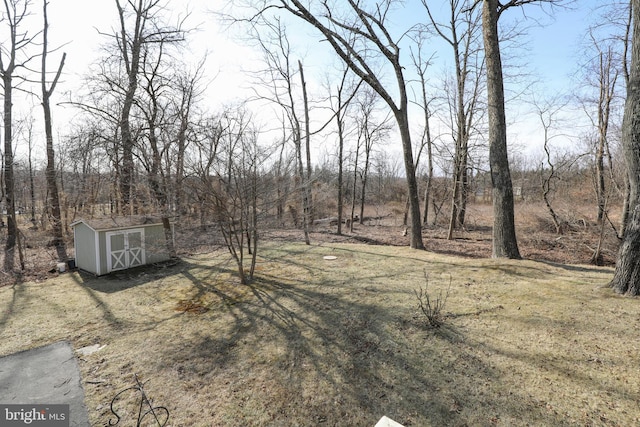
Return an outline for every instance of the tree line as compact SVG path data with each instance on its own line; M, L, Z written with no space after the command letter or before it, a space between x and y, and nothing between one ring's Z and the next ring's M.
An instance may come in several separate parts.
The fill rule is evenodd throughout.
M236 1L218 21L247 29L245 41L260 51L262 67L251 71L253 97L207 112L209 74L204 61L189 65L179 53L196 33L187 27L188 15L173 21L166 4L160 0L113 0L118 20L112 30L101 32L106 46L103 57L89 69L83 89L64 101L78 110L79 118L54 147L50 101L64 65L64 54L55 74L47 70L47 1L43 1L43 30L30 34L22 23L36 5L30 0L6 1L2 24L9 35L2 44L0 66L4 92L4 133L2 202L6 213L4 270L13 271L20 236L16 219L18 192L15 171L28 171L31 202L31 222L36 226L31 137L26 126L12 118L12 91L20 86L14 80L33 80L33 60L41 59L40 81L46 136L46 197L40 209L40 226L50 225L60 261L67 258L63 235L64 215L157 213L169 231L172 216L198 215L201 225L216 221L240 265L247 242L256 243L257 219L267 217L280 224L287 215L301 228L308 244L310 225L325 213L316 201L323 187L334 190L335 209L325 215L337 217L337 232L363 215L365 199L389 200L389 190L403 183L402 200L412 248L423 249L422 230L447 202L449 237L465 223L466 206L480 177L489 179L493 208L493 257L520 258L515 229L513 170L514 155L508 148L502 44L522 36L499 25L511 11L540 6L553 15L554 8L571 6L567 0L419 0L423 15L405 29L391 24L401 7L396 0L367 3L354 0L305 3L297 0ZM628 237L636 191L620 159L627 133L621 121L625 82L629 87L632 77L632 2L612 2L601 9L607 23L590 27L581 93L574 99L528 97L543 130L544 153L530 169L536 171L542 194L559 233L563 231L551 198L560 173L586 165L592 169L599 223L606 224L611 196L625 199L619 235ZM301 23L328 47L336 66L322 78L310 75L288 28ZM562 115L568 103L579 104L593 126L581 138L584 150L578 153L556 151L552 141L563 133ZM432 40L444 42L454 65L451 72L434 84ZM21 166L14 157L17 145L29 141L29 160ZM268 110L275 119L261 125L253 106ZM401 170L387 148L397 140L401 149Z

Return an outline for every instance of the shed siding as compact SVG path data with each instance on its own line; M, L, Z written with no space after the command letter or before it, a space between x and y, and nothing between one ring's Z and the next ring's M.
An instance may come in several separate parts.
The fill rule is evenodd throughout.
M74 225L74 234L76 258L76 265L81 269L99 276L108 273L107 234L116 230L144 229L144 236L145 264L150 264L165 261L171 259L166 244L163 226L162 224L140 224L129 227L112 227L95 230L89 225L81 221ZM174 225L171 223L172 233Z
M155 225L151 226L145 227L145 240L146 262L149 264L168 260L169 258L164 233L163 225Z
M108 274L107 268L107 264L106 241L106 231L100 231L97 233L98 237L98 244L97 246L99 254L99 258L100 262L98 275Z
M81 269L94 274L99 274L96 263L95 244L95 233L91 228L81 222L74 227L75 239L75 255L76 265Z
M136 226L136 228L144 228L144 241L146 264L150 264L163 261L170 259L166 246L163 227L162 225L152 225L144 226ZM99 231L99 247L100 270L97 275L108 274L108 266L107 261L108 257L107 250L107 231Z

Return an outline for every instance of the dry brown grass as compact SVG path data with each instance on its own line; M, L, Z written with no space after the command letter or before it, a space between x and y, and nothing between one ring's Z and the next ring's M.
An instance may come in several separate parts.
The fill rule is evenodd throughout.
M257 278L251 286L239 286L234 279L232 265L224 251L194 256L166 269L137 270L118 276L96 278L74 273L38 283L27 283L0 288L0 354L7 354L64 339L77 348L98 343L105 348L79 360L92 425L105 425L109 418L108 404L118 391L133 384L133 374L139 374L155 403L170 408L170 426L372 426L384 414L407 426L444 426L533 425L627 426L639 424L640 356L637 332L640 322L640 306L637 299L618 297L605 287L612 269L541 262L459 258L396 247L333 243L311 245L266 242L260 253ZM445 309L447 316L441 329L428 329L414 292L424 285L427 272L430 293L451 287ZM323 260L324 255L336 255L336 261Z

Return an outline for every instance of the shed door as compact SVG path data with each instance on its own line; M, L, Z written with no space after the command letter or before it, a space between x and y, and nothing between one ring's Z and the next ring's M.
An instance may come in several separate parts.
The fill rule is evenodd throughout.
M109 232L106 234L107 242L107 271L109 272L133 267L145 264L144 235L144 229L133 229L114 232Z

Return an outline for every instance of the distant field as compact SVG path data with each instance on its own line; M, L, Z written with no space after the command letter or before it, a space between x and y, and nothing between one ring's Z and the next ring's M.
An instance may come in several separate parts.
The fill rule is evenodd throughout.
M228 254L223 251L186 257L174 267L134 270L115 276L96 278L74 273L38 283L30 282L0 288L0 354L4 355L60 340L69 340L75 348L96 344L106 347L79 359L91 424L106 425L110 417L109 404L117 392L133 384L134 373L146 382L146 391L156 404L170 409L170 426L373 426L383 414L407 426L563 426L628 426L640 424L640 338L640 301L617 296L605 287L612 274L611 268L541 262L459 258L400 247L331 243L311 245L281 242L268 244L260 250L257 277L251 286L238 286ZM414 292L424 287L432 297L448 292L443 327L429 329Z

